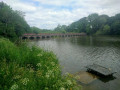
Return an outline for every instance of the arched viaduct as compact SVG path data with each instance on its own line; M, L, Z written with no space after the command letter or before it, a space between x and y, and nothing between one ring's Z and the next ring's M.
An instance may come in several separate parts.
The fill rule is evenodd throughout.
M87 34L83 33L44 33L36 34L30 33L27 33L23 34L21 38L24 39L41 39L55 37L65 37L78 36L85 36Z

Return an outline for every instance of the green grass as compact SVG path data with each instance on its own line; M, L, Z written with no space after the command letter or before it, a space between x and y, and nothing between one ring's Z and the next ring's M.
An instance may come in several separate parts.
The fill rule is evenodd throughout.
M46 51L42 49L38 48L34 46L30 48L25 45L16 46L16 45L11 42L8 39L2 38L0 40L0 90L79 90L81 87L77 85L75 81L70 77L72 75L65 76L61 76L61 72L58 60L55 55L51 52Z

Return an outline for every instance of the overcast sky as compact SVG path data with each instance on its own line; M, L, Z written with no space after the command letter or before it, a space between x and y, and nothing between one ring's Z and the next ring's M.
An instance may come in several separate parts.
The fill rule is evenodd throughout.
M76 21L83 17L87 16L92 13L105 14L112 16L118 13L120 13L120 0L0 0L5 2L9 5L15 10L20 10L26 13L26 14L25 18L28 23L31 26L35 26L44 29L51 29L55 28L58 24L63 25L68 25L75 21Z

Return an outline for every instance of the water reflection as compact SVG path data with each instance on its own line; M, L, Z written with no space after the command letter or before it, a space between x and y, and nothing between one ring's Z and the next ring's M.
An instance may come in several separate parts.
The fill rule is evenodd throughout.
M94 63L101 65L107 68L111 68L112 70L117 72L117 74L115 74L116 79L112 80L111 80L108 82L104 83L102 79L99 79L92 83L82 88L85 90L120 90L120 82L119 78L120 74L120 37L116 36L93 36L95 37L89 36L83 36L79 37L73 37L57 38L53 38L45 40L35 41L29 42L30 45L32 45L34 44L40 47L42 47L48 50L52 50L57 56L61 65L63 74L67 72L75 74L74 73L84 70L82 71L85 71L85 66L91 65Z

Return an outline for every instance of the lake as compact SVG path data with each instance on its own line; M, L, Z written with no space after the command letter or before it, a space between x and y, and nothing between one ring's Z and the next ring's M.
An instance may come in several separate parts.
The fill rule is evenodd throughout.
M98 79L91 83L87 85L83 85L83 90L120 90L120 53L120 37L116 36L81 36L77 37L66 37L45 39L41 40L31 41L30 40L29 45L36 45L39 47L41 47L47 50L53 51L55 53L59 60L60 66L61 64L62 74L65 74L66 72L74 74L81 71L85 71L86 69L85 67L88 65L92 65L93 63L98 64L102 66L106 67L113 70L117 72L117 73L113 75L117 78L116 79L104 81L105 80Z

